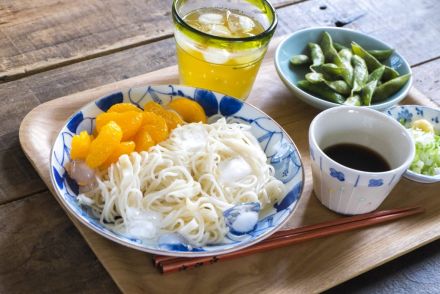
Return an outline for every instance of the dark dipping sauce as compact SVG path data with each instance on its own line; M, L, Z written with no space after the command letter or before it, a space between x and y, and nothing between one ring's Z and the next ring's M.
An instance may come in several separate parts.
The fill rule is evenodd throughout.
M333 160L344 166L357 170L369 172L384 172L390 170L390 166L386 160L379 154L373 150L367 147L355 144L346 143L342 143L327 147L323 150L325 154Z

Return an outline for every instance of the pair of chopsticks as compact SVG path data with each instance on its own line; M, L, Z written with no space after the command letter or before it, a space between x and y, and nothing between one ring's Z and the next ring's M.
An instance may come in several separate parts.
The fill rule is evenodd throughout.
M189 258L185 257L161 256L154 256L153 259L154 266L159 269L162 273L170 273L211 264L221 261L227 260L282 247L309 240L328 236L339 233L370 226L394 220L424 212L424 209L420 207L411 207L407 208L377 211L365 214L342 218L330 221L304 227L279 231L262 241L249 247L233 252L215 256Z

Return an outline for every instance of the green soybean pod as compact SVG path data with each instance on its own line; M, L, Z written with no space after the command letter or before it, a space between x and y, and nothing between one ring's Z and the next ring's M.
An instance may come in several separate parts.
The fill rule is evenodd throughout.
M360 96L362 104L366 106L370 106L374 91L375 91L377 84L378 81L377 80L373 80L369 82L361 89Z
M384 83L377 87L375 91L374 92L372 101L377 102L377 101L381 101L386 99L395 93L403 87L408 81L410 77L410 74L405 74L407 75L400 76Z
M353 85L352 92L355 92L360 91L363 86L367 83L368 79L368 71L367 66L365 60L357 55L353 55L352 59L353 71Z
M293 65L301 65L308 64L310 61L309 57L306 55L301 54L299 55L295 55L290 58L290 63Z
M335 103L342 104L345 100L343 96L324 86L319 84L310 83L310 82L306 80L302 80L297 83L299 88L305 91L318 96L324 99Z
M325 79L328 80L336 80L340 77L342 77L343 78L346 73L345 69L336 65L332 63L328 63L317 66L311 66L310 69L315 72L321 73L323 74Z
M351 44L353 53L363 58L365 61L367 65L369 71L371 72L383 65L376 59L376 58L358 44L356 42L352 42ZM386 66L384 71L383 78L383 79L387 81L388 80L393 79L399 76L399 73L393 69L387 66Z
M324 64L325 60L325 58L323 52L321 48L318 44L314 43L308 43L309 51L310 49L310 54L312 61L312 65L319 65Z
M320 44L325 57L326 62L335 63L336 65L340 65L343 63L342 62L335 48L334 48L332 39L329 33L327 32L323 32Z
M353 80L353 68L351 64L351 59L353 55L351 50L347 48L344 48L338 52L338 54L346 71L344 78L345 82L349 85L352 86Z
M349 95L351 91L351 87L344 81L342 80L330 81L326 81L325 79L325 84L336 92L343 95Z
M346 105L357 106L361 106L361 97L360 99L359 95L353 95L355 96L351 96L346 99L343 104Z
M367 50L367 52L377 59L379 61L384 61L386 60L393 54L394 50L395 49L388 49L384 50Z
M382 66L376 69L370 74L368 78L368 82L375 81L380 81L383 75L385 68L385 66Z
M339 43L335 42L333 42L333 45L334 47L338 52L345 49L349 49L347 47Z

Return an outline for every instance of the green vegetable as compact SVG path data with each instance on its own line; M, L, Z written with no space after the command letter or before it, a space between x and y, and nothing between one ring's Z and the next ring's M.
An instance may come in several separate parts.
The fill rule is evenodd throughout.
M389 49L385 50L367 50L368 53L374 57L379 61L384 61L390 57L393 54L394 50L395 49Z
M306 80L302 80L298 82L298 87L304 90L305 91L335 103L342 104L345 100L345 98L341 95L337 93L329 88L324 84L318 84L310 83L310 82Z
M310 61L309 57L306 55L302 55L302 54L300 55L295 55L290 58L290 63L293 65L301 65L309 63Z
M361 90L368 80L368 71L366 63L363 58L360 57L356 55L353 55L352 59L353 71L353 85L352 92L356 92Z
M336 65L340 65L343 63L342 62L335 48L334 48L332 39L329 33L327 32L323 32L320 44L325 57L326 62L335 63Z
M375 81L379 82L381 79L385 69L385 66L382 66L378 68L371 73L368 78L368 82Z
M426 132L423 130L414 127L407 130L412 136L414 140L415 144L416 153L414 158L409 168L412 171L421 174L432 176L440 174L440 136L432 132Z
M381 101L382 101L388 98L399 90L406 84L410 77L410 73L405 75L401 76L386 82L377 87L374 93L372 101L376 102Z
M361 89L360 96L361 100L363 105L368 106L370 106L374 91L375 91L377 84L378 81L377 80L373 80L369 82Z
M322 73L313 72L305 75L306 80L311 83L317 84L318 83L322 83L329 87L331 89L340 94L346 95L349 94L351 89L348 84L341 80L331 81L327 81Z
M351 64L351 59L353 55L350 49L346 48L345 48L341 50L340 50L338 54L339 55L342 62L342 66L345 68L346 72L345 74L344 72L344 79L348 85L349 84L351 87L353 83L353 68Z
M351 96L348 98L346 100L343 104L346 105L356 106L360 106L362 105L361 102L361 97L360 99L359 95L353 95L355 96Z
M318 44L314 43L309 43L308 46L309 48L312 61L312 65L319 65L324 64L325 60L325 58L321 48Z
M363 58L365 61L370 72L382 66L382 64L372 55L358 44L356 42L352 42L351 44L353 53ZM386 81L392 79L393 79L399 76L399 73L393 69L387 66L386 66L384 71L383 78Z

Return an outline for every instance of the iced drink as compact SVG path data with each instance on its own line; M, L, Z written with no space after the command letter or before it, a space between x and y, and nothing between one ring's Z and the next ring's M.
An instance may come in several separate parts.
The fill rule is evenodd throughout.
M186 10L182 8L192 1L181 1L175 0L173 7L173 13L175 24L175 35L180 78L182 84L209 89L232 96L243 99L247 98L267 48L268 43L274 31L276 24L275 14L271 6L263 1L258 5L251 5L252 1L230 1L236 5L226 6L231 2L223 1L203 1L206 6ZM264 8L265 14L261 11L257 14L259 8ZM210 2L216 2L215 6L209 7ZM222 3L226 7L221 7Z

